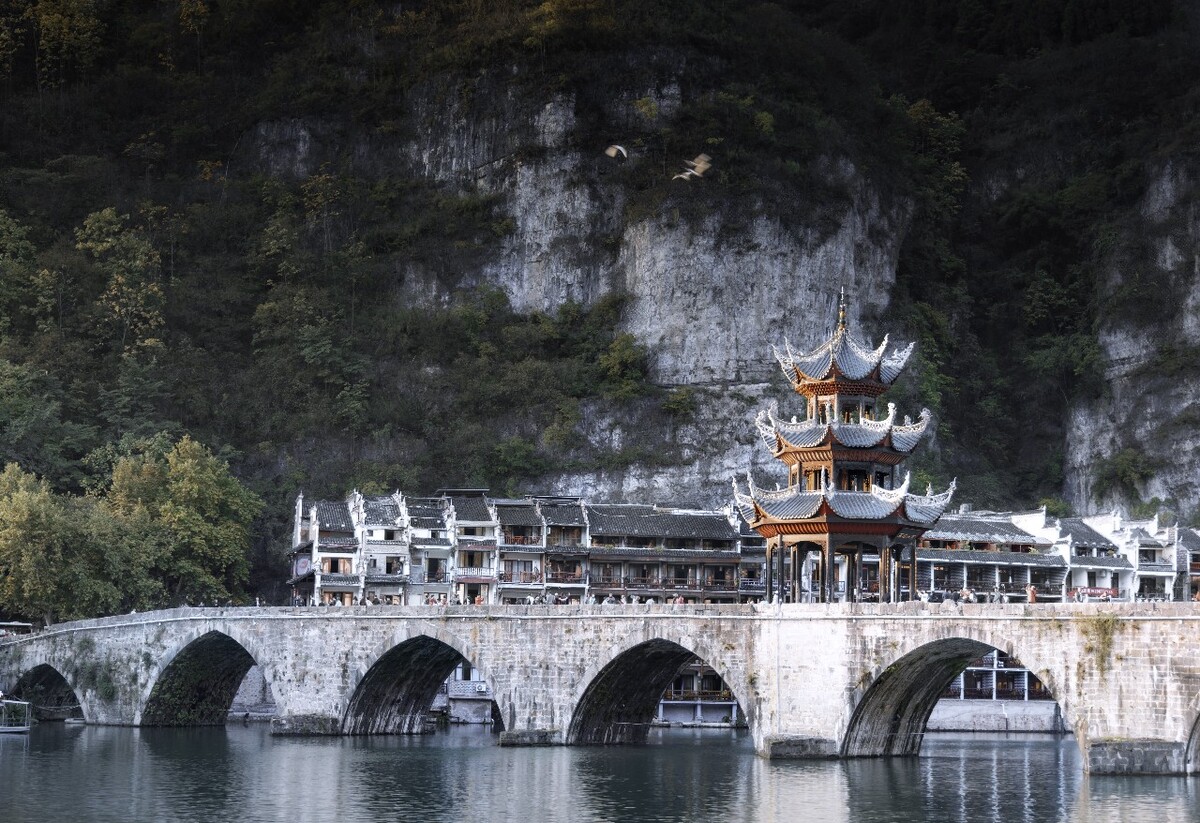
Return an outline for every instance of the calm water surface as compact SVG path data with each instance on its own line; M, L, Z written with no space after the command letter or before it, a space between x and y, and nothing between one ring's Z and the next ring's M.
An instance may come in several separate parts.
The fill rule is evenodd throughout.
M264 726L198 730L131 729L43 724L27 736L0 736L0 821L40 822L109 821L286 821L290 823L378 821L653 821L697 823L701 821L959 821L1009 823L1057 821L1141 821L1163 823L1200 821L1199 783L1193 778L1086 778L1073 739L1039 735L930 735L919 759L770 763L755 756L748 735L709 730L661 730L644 747L500 749L486 730L462 726L434 736L406 738L272 738Z

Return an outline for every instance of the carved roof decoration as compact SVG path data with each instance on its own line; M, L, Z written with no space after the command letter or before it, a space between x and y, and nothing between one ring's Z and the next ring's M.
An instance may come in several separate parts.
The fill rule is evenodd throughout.
M794 486L786 489L768 490L758 488L747 474L748 493L743 495L735 479L733 485L735 502L746 521L753 524L765 518L776 520L803 520L815 517L826 506L831 513L846 519L879 521L895 517L922 525L935 523L949 504L956 486L956 481L952 481L948 490L935 496L930 488L924 496L909 493L910 475L906 475L904 482L897 489L886 489L875 487L868 491L849 491L836 489L827 484L820 490L804 490Z
M864 380L873 377L885 385L893 383L905 366L914 348L915 342L886 354L889 338L886 334L881 344L873 350L850 334L843 316L831 338L808 354L795 353L786 338L783 352L773 345L772 350L785 375L794 383L826 380L837 375L853 380Z
M926 430L932 417L929 409L923 409L917 423L906 416L903 425L895 425L896 408L894 403L888 403L888 416L882 420L862 420L851 423L842 422L824 423L814 419L785 421L777 417L778 405L773 402L769 409L760 411L755 420L755 424L765 445L773 454L791 448L795 449L812 448L824 444L830 436L841 445L854 448L868 448L882 445L891 435L891 445L898 451L907 453L913 450Z

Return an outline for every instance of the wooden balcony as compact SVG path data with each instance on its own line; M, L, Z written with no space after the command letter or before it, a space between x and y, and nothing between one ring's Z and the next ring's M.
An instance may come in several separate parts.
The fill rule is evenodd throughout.
M497 578L500 583L519 585L539 585L542 581L542 576L541 572L514 572L502 571L498 574Z
M455 581L488 582L496 579L496 573L494 569L481 567L459 567L454 572L454 577Z
M567 572L550 570L546 572L546 582L549 584L564 585L577 585L581 586L587 584L587 577L585 573Z

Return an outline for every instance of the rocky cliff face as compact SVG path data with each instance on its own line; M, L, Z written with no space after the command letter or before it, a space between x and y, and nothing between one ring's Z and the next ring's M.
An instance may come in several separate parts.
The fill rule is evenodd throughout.
M1198 508L1200 449L1200 383L1197 378L1197 354L1200 350L1200 213L1193 195L1200 181L1194 170L1181 163L1166 162L1147 190L1137 211L1141 221L1129 233L1142 239L1130 245L1139 252L1108 271L1109 287L1114 291L1139 281L1153 316L1146 318L1134 313L1138 306L1120 307L1099 335L1105 358L1106 393L1100 398L1073 407L1066 433L1067 475L1066 497L1081 512L1159 498L1184 518L1193 517ZM1097 483L1098 468L1121 452L1141 454L1145 461L1125 488L1104 488Z
M480 89L472 114L436 95L414 99L415 119L426 125L401 153L414 160L413 170L449 187L500 195L514 227L498 254L465 279L501 287L517 310L553 313L567 299L587 304L616 289L629 295L622 325L652 352L652 379L659 384L684 384L704 389L695 417L682 427L657 419L616 417L599 408L588 411L580 427L597 447L618 448L631 442L672 450L684 463L561 476L551 479L552 491L609 500L688 500L716 506L728 500L731 477L763 464L774 477L774 463L758 445L751 420L759 407L778 398L787 409L799 401L784 386L769 346L788 340L801 347L822 341L832 329L839 289L845 286L855 320L885 315L907 217L903 204L884 204L848 161L826 162L822 173L849 194L846 205L814 227L796 231L766 209L731 232L720 208L696 221L681 219L668 204L657 212L633 221L625 218L625 191L615 178L624 163L662 163L631 145L628 160L602 154L611 136L586 133L576 120L573 98L557 94L523 112L511 92ZM635 117L630 99L652 100L659 117L668 116L678 104L678 85L668 84L632 92L615 103L608 115L614 134ZM419 300L438 290L436 273L413 266L404 271L409 299ZM672 181L683 197L706 181ZM683 164L675 160L661 172L669 179Z
M578 436L599 448L639 445L673 454L666 465L639 464L617 470L559 475L545 480L551 491L608 500L672 500L717 505L727 501L730 478L753 468L766 484L781 476L753 433L752 419L758 408L778 399L785 414L799 405L780 377L769 347L788 339L799 348L817 343L830 333L839 289L846 288L854 326L875 343L887 331L899 342L905 335L887 316L899 253L909 222L909 204L885 200L847 158L823 158L819 175L846 195L806 227L768 204L746 216L706 200L697 215L696 195L704 180L676 181L653 209L630 209L627 165L650 164L668 180L682 164L631 141L628 159L606 157L602 149L634 130L648 131L644 110L666 119L680 107L680 85L668 79L615 96L602 117L581 120L576 99L561 91L531 96L500 75L432 84L413 90L405 103L411 128L392 143L363 138L351 151L362 168L395 167L455 193L496 197L510 229L480 263L446 274L453 260L392 260L398 297L414 304L441 304L453 298L449 287L488 284L504 290L516 310L554 313L565 300L589 304L618 289L629 296L622 325L651 351L654 382L700 388L698 412L683 425L651 414L615 416L601 404L585 409ZM1200 332L1200 224L1190 195L1196 184L1189 172L1167 164L1140 208L1150 255L1136 262L1145 276L1187 298L1154 325L1114 323L1101 330L1108 394L1073 407L1065 427L1066 498L1080 513L1133 501L1130 489L1095 494L1096 465L1124 449L1145 451L1153 465L1136 494L1175 501L1183 514L1194 508L1200 415L1200 383L1158 369L1164 345L1194 352ZM261 126L255 134L255 161L269 172L305 176L336 151L345 152L345 131L329 125L292 121ZM1119 265L1109 274L1113 291L1132 273ZM795 191L796 205L810 208L805 191ZM716 174L722 161L718 148L712 150Z

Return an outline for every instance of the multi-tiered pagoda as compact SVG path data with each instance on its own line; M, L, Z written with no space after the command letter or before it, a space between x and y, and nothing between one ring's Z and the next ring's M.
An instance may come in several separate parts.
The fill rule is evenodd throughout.
M807 400L804 419L780 419L775 403L755 421L766 447L789 469L787 488L759 489L748 475L749 491L743 494L734 480L735 500L748 524L767 539L767 600L900 599L903 587L902 550L907 544L912 559L912 542L935 523L951 500L955 484L942 494L909 494L909 474L899 478L899 467L916 446L930 423L930 412L924 409L916 423L907 417L898 425L894 403L881 415L878 401L902 371L914 345L887 353L888 339L872 350L848 332L844 297L832 337L809 354L795 354L785 340L785 351L772 350L796 392ZM915 562L909 564L908 597L915 589Z

